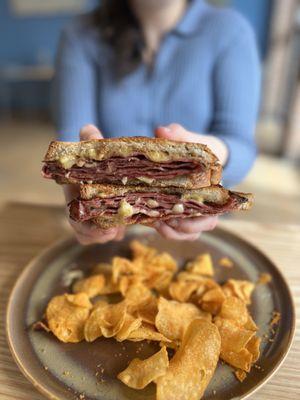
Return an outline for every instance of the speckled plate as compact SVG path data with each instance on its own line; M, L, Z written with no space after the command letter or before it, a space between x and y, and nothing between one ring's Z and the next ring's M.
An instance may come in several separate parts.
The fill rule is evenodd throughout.
M245 399L265 383L280 366L290 347L294 331L295 313L290 291L284 278L274 264L261 252L239 237L221 229L217 229L211 233L202 236L201 241L181 243L165 240L143 228L133 228L123 242L83 247L72 238L64 240L47 249L29 264L19 278L11 294L7 312L7 337L14 358L24 375L49 399L65 400L70 399L101 400L155 400L155 386L151 384L143 390L138 391L128 388L115 378L117 373L125 368L129 360L137 356L136 351L141 347L138 354L142 358L153 354L157 349L156 345L129 342L119 343L111 339L99 339L92 343L66 344L61 343L50 334L40 331L33 331L30 327L33 322L40 319L50 297L66 290L64 278L69 271L80 269L87 271L100 261L109 261L113 255L129 256L128 243L133 237L144 240L159 249L170 252L182 266L184 260L189 259L204 251L210 252L216 265L216 279L221 283L229 278L257 280L261 273L270 273L273 278L271 283L258 286L253 296L251 312L259 328L259 336L268 335L271 340L263 340L262 353L257 365L242 384L234 376L230 367L220 364L204 396L204 400L219 399ZM271 334L269 324L273 311L279 311L284 317L276 327L275 332ZM228 256L234 261L235 267L230 269L217 266L217 261L224 256Z

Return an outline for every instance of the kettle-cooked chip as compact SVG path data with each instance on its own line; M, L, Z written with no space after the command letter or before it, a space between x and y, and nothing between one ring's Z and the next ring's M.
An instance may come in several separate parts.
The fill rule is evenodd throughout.
M125 370L118 374L118 378L125 384L130 387L136 389L144 389L147 385L165 374L169 365L168 353L167 352L166 347L162 347L161 350L145 360L141 360L137 358L132 360L128 366Z
M248 322L249 318L248 311L246 306L244 302L240 299L236 297L228 297L223 301L219 315L221 318L226 319L233 320L238 326L243 327Z
M260 345L253 339L255 332L237 326L232 320L224 319L217 317L214 321L219 330L221 338L221 353L220 357L226 362L236 368L249 372L251 368L251 365L254 361L256 355L257 357L257 345ZM249 351L248 346L251 346ZM250 352L253 351L253 354Z
M131 332L127 339L128 340L137 342L138 341L146 340L162 342L170 342L170 340L164 336L164 335L159 332L151 325L146 323L142 323L142 325L137 329Z
M73 286L73 292L76 293L83 292L87 294L89 298L92 298L98 295L102 294L104 286L105 286L105 279L104 275L100 274L96 275L93 275L87 278L77 281Z
M199 400L202 396L214 373L219 358L221 341L218 330L214 324L203 319L197 319L192 322L185 333L182 343L178 350L170 361L166 374L156 380L157 386L157 400Z
M169 293L172 298L173 299L180 302L187 302L190 298L193 293L197 291L199 285L197 282L193 281L179 281L175 282L172 282L169 287Z
M246 372L250 372L252 363L253 363L253 357L251 353L246 349L241 349L238 353L234 352L221 352L220 358L222 358L225 362L234 367L242 370Z
M248 319L245 325L244 324L244 328L248 330L257 331L258 329L258 328L256 324L250 315L249 313L248 318Z
M117 284L122 276L129 276L134 274L138 272L136 267L133 262L125 258L119 257L114 257L112 261L112 283Z
M173 271L165 270L167 271L161 270L157 271L153 271L152 273L150 272L148 276L145 280L145 282L146 286L150 288L155 289L159 292L163 292L164 291L168 288L170 283L172 280L174 273Z
M100 301L95 304L93 309L89 317L85 323L84 330L84 337L87 342L92 342L98 338L102 336L102 332L101 327L99 323L101 317L103 313L103 308L105 308L108 304L108 303L104 301Z
M158 312L158 301L156 297L152 295L152 298L145 304L141 306L143 307L138 307L137 312L138 317L139 317L145 322L152 325L155 325L155 319Z
M209 253L205 253L205 254L198 255L193 261L188 262L186 266L186 270L192 273L198 274L200 275L213 276L214 274L213 265L211 257Z
M84 339L84 325L89 316L92 306L86 293L79 293L77 294L65 294L53 297L49 303L46 310L46 319L49 328L56 337L63 342L75 343Z
M189 303L180 303L176 301L172 300L168 300L160 296L158 303L158 312L156 316L155 323L157 330L165 336L171 340L181 340L186 330L192 321L197 318L203 318L208 320L212 320L210 314L201 311L198 307L193 304Z
M112 304L107 304L107 306L99 309L99 324L101 328L102 335L107 338L115 336L121 329L124 323L127 312L127 307L126 300L118 303Z
M151 290L144 285L144 284L140 282L136 282L134 283L129 285L127 289L123 294L127 302L127 304L132 304L136 306L143 304L145 304L152 299L153 296Z
M139 259L143 259L145 262L152 258L157 254L157 250L155 248L145 245L140 242L136 240L132 240L130 244L130 248L132 252L133 258L133 260Z
M215 325L218 327L220 334L222 343L221 346L221 353L226 352L234 352L238 353L242 349L246 348L247 344L255 334L255 332L242 328L238 326L232 320L224 319L217 316L214 321Z
M227 297L232 296L238 297L240 299L244 301L247 305L252 303L251 302L251 296L255 286L252 282L244 280L239 280L229 279L223 286L223 290L225 294Z
M214 315L218 313L225 299L225 296L222 289L219 286L206 292L204 294L202 297L199 302L202 309Z
M127 339L133 331L137 330L142 324L142 319L140 318L136 318L131 315L127 313L125 317L125 319L123 325L117 334L116 333L115 339L120 342L121 342Z
M247 375L245 371L239 369L235 371L235 375L240 382L242 382L246 379Z
M260 348L261 340L259 337L255 336L253 336L249 342L248 342L246 347L247 349L252 355L253 356L252 363L254 363L259 359L260 353Z

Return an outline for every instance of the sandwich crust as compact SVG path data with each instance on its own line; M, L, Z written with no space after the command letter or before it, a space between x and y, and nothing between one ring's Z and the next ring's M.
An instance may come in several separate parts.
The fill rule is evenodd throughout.
M50 143L49 147L44 159L45 162L54 161L59 161L65 157L76 160L76 158L91 160L104 160L113 157L127 157L136 154L142 154L151 161L158 162L164 162L180 160L187 157L191 160L201 159L208 164L218 164L218 159L210 149L205 145L198 143L191 143L181 142L158 138L138 137L119 137L121 138L102 139L76 142L66 142L54 141Z

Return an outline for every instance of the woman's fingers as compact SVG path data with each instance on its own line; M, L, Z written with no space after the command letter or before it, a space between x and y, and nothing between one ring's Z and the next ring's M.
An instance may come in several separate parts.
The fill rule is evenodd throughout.
M174 123L167 126L162 126L158 127L155 131L155 136L161 138L173 140L178 141L190 142L197 143L201 143L202 139L200 134L194 133L187 130L179 124Z
M187 241L193 241L198 239L199 237L199 233L188 234L180 232L177 231L165 223L163 222L156 225L155 226L156 230L164 237L168 239L182 241L186 240Z
M179 219L181 218L176 219L172 219L166 222L167 224L168 225L178 232L180 232L188 234L192 234L199 233L203 231L208 231L213 230L216 226L218 221L218 217L194 217L196 218Z
M102 139L103 137L100 131L95 125L89 124L84 126L83 126L80 131L80 141L90 140L97 139Z

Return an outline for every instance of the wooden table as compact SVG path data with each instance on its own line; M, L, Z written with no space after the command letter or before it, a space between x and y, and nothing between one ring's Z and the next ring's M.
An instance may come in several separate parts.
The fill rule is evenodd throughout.
M0 400L42 400L43 398L22 375L12 358L6 342L5 333L5 316L7 299L18 276L28 261L45 247L69 231L63 216L63 210L55 207L35 206L18 203L10 203L0 208L0 339ZM222 222L223 226L241 235L256 245L268 254L277 264L282 266L282 270L289 282L293 292L298 315L297 322L296 334L292 348L284 364L271 380L257 393L251 397L256 400L300 400L300 321L299 317L300 305L300 227L258 223L226 220Z

